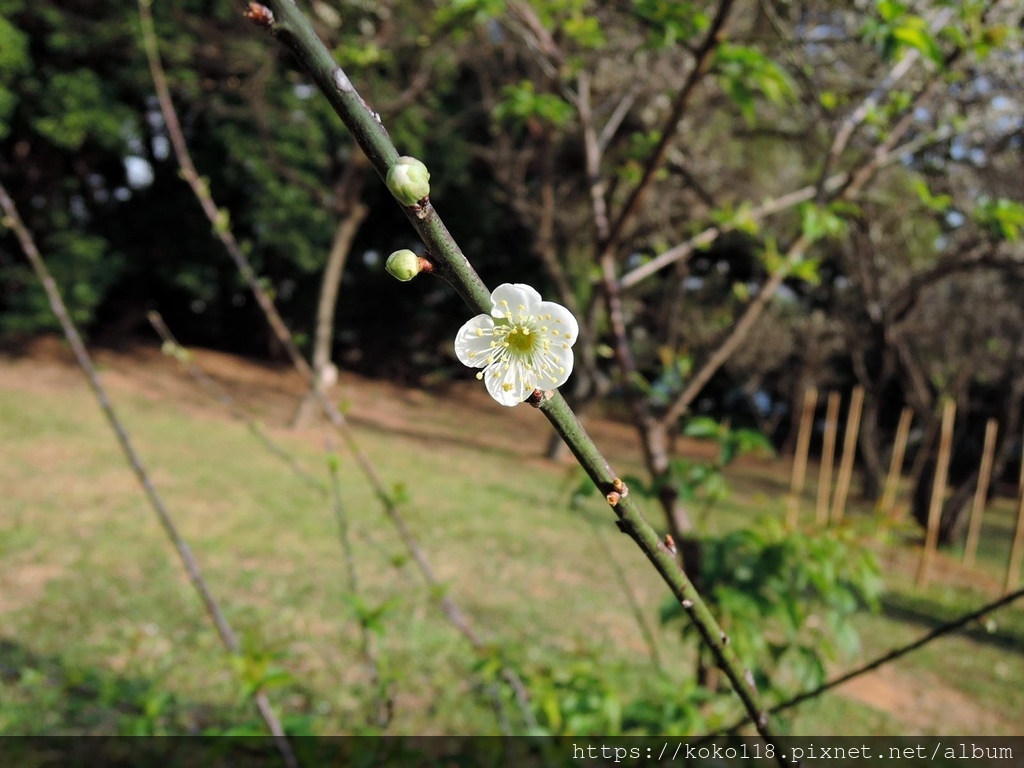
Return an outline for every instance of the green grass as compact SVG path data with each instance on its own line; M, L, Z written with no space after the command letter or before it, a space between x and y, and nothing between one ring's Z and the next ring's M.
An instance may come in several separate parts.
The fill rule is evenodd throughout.
M108 733L152 729L179 732L253 721L227 658L98 409L83 384L29 391L28 386L0 390L0 733ZM624 595L592 531L568 507L572 472L528 457L545 436L541 415L531 412L534 437L526 452L510 425L509 448L480 436L480 417L499 438L511 416L498 406L469 420L460 434L459 403L430 398L400 431L362 425L358 438L389 484L401 483L409 491L404 513L449 591L481 635L528 672L586 663L626 700L667 684L682 688L691 678L692 652L672 631L655 628L667 671L655 673ZM271 655L292 681L270 693L295 730L348 734L363 726L368 692L359 662L357 628L348 605L336 526L328 504L255 441L245 427L221 417L213 405L205 411L114 389L116 404L159 488L233 624L254 653ZM364 598L374 604L395 601L382 623L381 654L397 685L394 733L495 733L499 724L472 671L476 660L465 641L443 620L412 564L391 562L403 549L354 463L347 455L342 462L345 510L361 533L354 540ZM945 639L894 665L901 676L942 686L960 706L929 725L833 694L800 708L788 720L793 732L819 735L958 731L981 720L991 733L1005 733L1024 720L1024 667L1021 663L1024 611L1017 607L1000 614L994 635L977 630ZM910 590L905 575L895 572L885 612L861 617L864 659L924 632L935 622L992 598L978 591ZM783 470L759 467L730 472L734 495L708 517L709 530L722 531L748 524L760 514L782 515ZM631 541L616 533L606 506L594 500L589 511L612 532L611 544L652 624L667 591ZM317 473L324 466L319 440L277 431L277 435ZM978 567L997 573L999 548L988 536L1006 537L998 525L987 527ZM430 437L430 430L443 422L446 437ZM836 659L835 672L857 660ZM639 468L615 463L623 475Z

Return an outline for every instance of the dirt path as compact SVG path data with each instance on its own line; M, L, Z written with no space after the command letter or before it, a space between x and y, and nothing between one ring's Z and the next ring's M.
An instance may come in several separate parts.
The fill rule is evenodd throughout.
M949 721L951 713L955 713L958 729L966 733L990 733L998 731L1013 732L1013 726L992 710L978 706L974 701L959 691L944 685L938 677L919 673L909 674L894 666L886 666L849 682L837 689L840 694L854 701L884 712L894 717L903 728L905 735L934 733L938 724Z

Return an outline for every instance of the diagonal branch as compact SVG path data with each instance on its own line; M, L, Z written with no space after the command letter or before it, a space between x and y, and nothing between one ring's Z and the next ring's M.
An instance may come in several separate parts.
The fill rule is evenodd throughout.
M325 445L330 482L332 506L338 526L338 531L346 570L348 591L354 599L359 599L360 594L358 573L349 534L350 522L344 508L342 485L339 470L339 458L332 441L328 439ZM394 695L392 682L382 677L378 650L373 634L367 621L360 611L359 619L361 651L377 701L376 726L384 728L390 723L394 713Z
M905 52L882 81L875 88L844 120L836 134L825 158L817 187L817 196L821 201L826 191L825 187L831 171L836 165L856 130L861 126L871 113L919 59L921 54L918 49L914 48ZM930 27L930 34L936 34L952 16L952 9L946 9L937 14Z
M676 97L669 114L663 125L659 140L645 166L640 179L612 224L608 235L602 244L602 250L606 253L614 251L627 225L637 211L665 158L669 146L677 134L679 124L697 87L711 68L714 56L723 36L725 23L735 0L721 0L706 36L695 52L694 65Z
M242 652L241 646L227 619L204 579L200 566L179 531L134 447L127 432L116 413L75 325L68 312L55 282L6 189L0 183L0 204L5 214L4 223L13 228L23 250L45 291L52 310L56 316L81 368L109 423L132 470L143 489L161 525L178 555L208 615L213 622L224 646L233 656ZM264 692L258 689L252 696L261 716L274 738L275 744L289 768L297 768L298 762L277 716Z
M294 338L269 295L263 288L251 264L239 246L230 228L226 226L207 186L196 171L169 92L161 63L148 0L139 0L140 17L146 51L159 102L183 176L197 198L211 225L255 297L272 330L332 425L336 430L372 487L384 510L426 581L435 589L441 586L428 557L408 526L393 496L388 490L369 457L361 448L343 414L317 385L316 375L299 350ZM485 648L484 644L453 599L445 593L439 601L442 612L477 652ZM524 685L514 671L505 668L502 673L513 689L527 723L533 725L533 713L529 707ZM356 96L370 123L379 128L379 116L369 111L362 99ZM364 151L375 166L380 159L363 147ZM397 157L392 145L392 161Z
M704 600L644 515L557 390L539 395L537 407L557 430L600 491L607 495L621 530L631 536L679 600L733 686L763 738L772 741L773 734L750 672L744 668ZM292 50L371 160L383 179L399 154L379 120L360 97L351 82L316 35L307 18L291 0L268 0L266 5L251 3L249 15L269 29L279 41ZM425 198L416 205L403 207L408 219L423 240L434 263L434 273L449 282L473 310L487 313L491 307L489 291L455 242L429 200ZM778 750L780 767L785 765Z
M945 624L938 626L911 643L892 649L869 662L845 673L812 690L799 694L772 707L770 713L776 714L786 711L807 701L811 700L852 680L911 653L939 638L956 631L976 620L980 619L986 615L1006 606L1024 596L1024 589L1019 589ZM723 730L718 734L733 733L750 722L748 717Z
M781 266L771 276L718 347L669 407L661 419L666 426L671 426L684 414L703 388L746 338L778 289L784 281L791 267L800 259L811 242L805 235L801 235L788 250ZM898 142L913 124L915 111L933 95L940 81L934 80L922 88L903 115L895 124L886 138L860 166L850 172L834 200L848 200L853 199L875 175Z
M667 250L645 263L624 274L619 281L620 288L630 288L648 277L678 261L686 259L696 250L708 246L723 234L735 230L735 225L723 224L708 227L685 241ZM758 222L772 215L792 208L800 203L815 199L816 185L807 185L775 198L771 198L747 212L747 221ZM883 153L876 161L879 169L889 166L908 154L912 154L924 147L949 139L954 132L951 126L944 126L938 130L912 139ZM832 193L842 189L851 180L851 172L840 172L829 177L825 184L826 191Z
M196 362L193 353L179 343L158 312L150 311L147 315L150 324L163 342L165 353L175 358L198 385L213 399L222 405L236 421L243 423L251 434L272 454L280 460L314 492L327 499L330 493L329 486L300 463L298 459L282 445L270 436L259 421L241 405ZM378 552L385 561L392 562L394 557L384 549L380 543L351 520L348 527Z

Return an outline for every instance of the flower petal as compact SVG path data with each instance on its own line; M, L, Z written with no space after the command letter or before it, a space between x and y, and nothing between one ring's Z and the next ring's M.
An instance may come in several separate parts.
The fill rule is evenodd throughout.
M508 366L508 370L504 370L505 365L501 364L490 366L484 373L484 381L489 394L500 404L506 406L514 406L524 401L533 392L534 388L528 384L526 372L522 365L516 361L512 361Z
M579 329L578 322L569 310L557 303L548 301L542 301L537 306L534 311L550 329L560 332L555 338L567 340L570 345L574 344L578 337Z
M567 342L559 342L551 345L549 349L538 356L540 365L545 366L537 373L540 379L539 388L547 390L560 387L567 381L573 371L574 359L572 349L563 349L562 344Z
M502 318L506 317L506 312L511 312L514 317L519 314L519 306L522 305L527 313L531 312L533 307L543 302L540 295L532 286L524 284L512 284L506 283L496 287L491 296L493 306L491 316Z
M490 345L493 339L494 320L486 314L480 314L465 323L458 332L454 344L456 354L461 363L469 367L480 368L487 366L493 350Z

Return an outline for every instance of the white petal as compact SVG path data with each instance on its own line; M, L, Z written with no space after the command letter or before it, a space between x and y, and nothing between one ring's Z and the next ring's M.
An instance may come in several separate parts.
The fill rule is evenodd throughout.
M541 301L534 311L546 326L550 329L558 331L559 335L555 338L561 342L567 338L570 345L574 344L578 337L579 327L577 321L570 311L561 305L551 301Z
M547 370L542 369L538 372L538 376L541 380L538 384L541 389L553 389L562 386L568 379L572 372L574 363L574 357L571 349L565 349L561 346L564 342L552 343L550 348L538 356L540 364L547 366Z
M459 360L468 367L481 368L486 366L493 350L490 345L493 339L494 320L486 314L480 314L471 319L462 326L457 335L454 344L456 354Z
M540 294L530 286L525 284L512 284L506 283L499 286L491 293L492 307L491 315L495 317L506 317L506 312L511 312L514 316L519 314L519 306L522 305L528 313L538 304L542 302Z
M497 364L488 368L484 373L486 387L491 397L503 406L514 406L524 401L533 391L534 387L528 386L526 372L518 362L512 362L506 372L503 364Z

